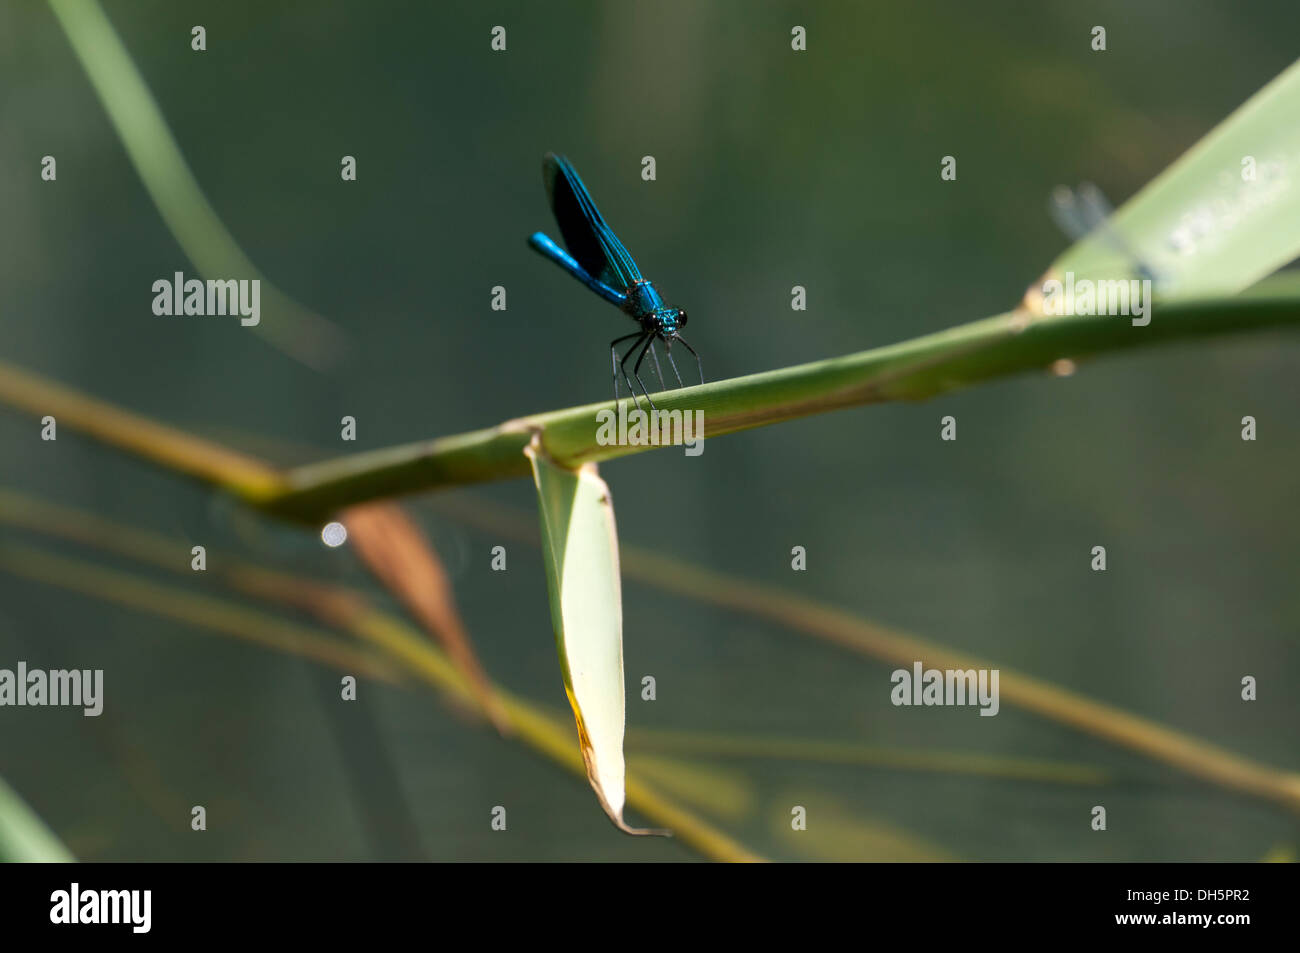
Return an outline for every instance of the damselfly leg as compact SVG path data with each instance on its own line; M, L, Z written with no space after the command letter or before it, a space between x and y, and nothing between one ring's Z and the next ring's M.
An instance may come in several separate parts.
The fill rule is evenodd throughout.
M697 368L699 375L699 381L701 385L704 383L702 368L702 361L699 355L683 337L676 335L675 340L680 342L695 358L697 362Z
M662 373L658 356L654 346L654 338L652 338L650 346L650 354L653 360L657 377L659 381L661 390L666 390L666 385Z
M626 363L631 357L651 336L648 332L639 332L619 339L619 341L626 340L628 336L636 338L628 350L618 362L618 369L622 372L623 378L629 389L629 394L633 398L638 410L640 409L639 397L626 368ZM615 381L615 401L618 401L617 380L616 376ZM643 383L642 388L648 399L648 395Z
M639 331L616 339L610 343L614 398L616 403L619 399L618 379L620 366L617 353L617 345L625 341L636 338L639 343L645 332ZM628 386L631 391L630 380ZM634 350L637 344L633 344Z
M648 339L642 347L633 371L633 376L637 382L641 384L642 390L652 410L658 410L649 394L647 389L644 383L639 376L639 369L645 357L655 338L654 334L649 334Z
M670 365L672 368L676 377L679 387L683 387L684 383L680 373L676 367L675 362L671 353L671 341L666 346L666 352Z

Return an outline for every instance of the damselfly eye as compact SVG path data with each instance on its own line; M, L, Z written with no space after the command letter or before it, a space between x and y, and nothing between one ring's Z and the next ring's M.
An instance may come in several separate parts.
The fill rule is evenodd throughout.
M677 320L679 325L683 327L687 325L687 314L683 309L678 309L677 314Z

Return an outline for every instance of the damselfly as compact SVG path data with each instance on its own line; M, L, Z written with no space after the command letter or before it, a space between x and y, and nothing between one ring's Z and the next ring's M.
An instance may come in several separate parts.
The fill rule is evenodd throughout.
M1111 248L1131 262L1138 277L1156 282L1156 275L1136 254L1110 222L1114 210L1102 191L1094 184L1085 182L1076 189L1060 186L1053 190L1049 207L1050 212L1058 227L1071 239L1077 241L1096 231Z
M601 215L573 166L566 158L547 153L543 163L543 176L551 207L568 252L539 230L528 239L531 247L560 266L601 297L620 308L638 323L640 330L613 340L610 344L614 397L618 401L620 370L634 400L639 401L631 380L635 378L651 407L655 406L638 372L648 352L651 356L662 387L663 377L655 347L656 340L664 341L668 359L680 387L684 385L671 353L672 343L679 342L695 357L701 384L703 379L701 358L679 333L688 324L685 310L667 305L651 282L643 278L634 260ZM620 343L633 342L620 359L617 353ZM626 364L636 353L636 359L630 378Z

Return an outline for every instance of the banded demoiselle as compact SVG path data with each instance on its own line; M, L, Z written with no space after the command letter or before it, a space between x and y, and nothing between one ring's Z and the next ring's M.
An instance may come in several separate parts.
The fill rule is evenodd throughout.
M610 344L614 397L618 401L620 369L633 399L639 402L631 378L635 378L651 407L655 406L638 372L648 352L652 357L662 387L663 377L654 343L664 341L668 359L680 387L684 385L671 353L672 344L679 341L696 359L701 384L703 379L701 358L679 332L688 323L685 310L667 305L652 283L642 276L634 260L601 215L573 165L566 158L548 153L543 160L543 177L551 207L568 252L539 230L528 239L531 247L560 266L601 297L615 305L639 324L638 331L614 339ZM628 341L633 341L620 360L617 346ZM637 356L630 378L626 366L635 352Z

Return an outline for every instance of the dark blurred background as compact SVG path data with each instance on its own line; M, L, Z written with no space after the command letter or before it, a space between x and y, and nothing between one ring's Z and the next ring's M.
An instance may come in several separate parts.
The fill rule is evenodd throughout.
M160 218L52 13L40 2L0 6L0 358L181 428L288 460L387 446L609 397L607 344L628 322L524 245L535 228L556 234L540 180L544 152L566 152L648 277L691 314L690 336L711 380L867 349L1007 310L1066 244L1045 213L1051 187L1089 179L1123 202L1296 58L1300 8L1290 2L796 4L792 3L155 3L104 4L215 210L265 277L348 335L347 360L327 375L298 364L232 319L154 317L151 282L194 268ZM1300 770L1294 476L1298 460L1294 338L1269 334L1113 357L1064 378L1020 376L920 404L857 408L708 441L702 458L657 452L605 464L623 543L802 594L1111 703L1280 768ZM0 772L84 860L694 859L682 842L628 838L612 828L584 782L449 711L432 692L364 683L354 721L337 715L337 672L0 573L0 666L105 668L107 711L0 709ZM887 665L629 581L624 592L629 727L997 755L1096 766L1111 777L1103 787L793 761L693 757L739 792L710 818L765 856L808 860L859 843L861 859L899 857L883 830L952 857L983 860L1250 860L1294 850L1297 820L1281 808L1226 792L1007 704L995 719L964 709L893 708ZM32 419L0 408L0 484L187 541L276 566L361 585L351 554L269 522L250 534L213 494L73 434L42 445ZM453 574L460 606L489 672L512 690L560 711L565 707L539 552L458 523L453 507L415 510ZM459 492L536 514L531 484L518 481ZM819 848L788 832L790 804L806 804ZM189 805L208 806L209 831L189 831ZM488 570L495 544L509 545L509 572ZM958 442L939 441L939 417L958 417ZM342 415L358 418L357 444L338 441ZM1258 702L1238 700L1244 674L1260 678ZM1091 805L1108 807L1109 831L1089 830ZM509 832L492 833L488 811L507 805ZM658 701L638 700L641 675L657 676ZM808 572L790 571L791 546L808 547ZM1092 546L1107 546L1109 571L1089 571ZM44 154L58 158L57 184L38 178ZM939 181L942 156L958 157L958 181ZM358 181L340 181L340 156L357 157ZM792 25L808 28L808 52L790 51ZM1244 414L1259 419L1259 441L1239 439ZM207 28L207 53L190 51L192 25ZM492 286L508 288L508 311L489 309ZM808 288L808 311L790 311L794 284ZM507 27L508 52L488 48L496 24ZM641 181L641 156L656 157L658 181ZM1108 51L1089 48L1095 24L1107 27Z

